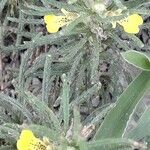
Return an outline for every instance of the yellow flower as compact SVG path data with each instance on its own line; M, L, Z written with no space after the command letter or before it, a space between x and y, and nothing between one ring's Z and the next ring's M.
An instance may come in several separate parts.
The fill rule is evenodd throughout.
M20 137L17 142L17 149L20 150L53 150L53 146L48 143L48 142L46 143L38 138L36 138L32 132L33 131L27 130L23 130L21 133Z
M139 26L143 24L143 20L141 16L137 14L134 14L127 17L128 18L118 21L118 23L122 26L123 26L125 32L134 34L138 33L140 29L139 30Z
M57 16L53 14L49 15L45 15L44 18L44 20L46 24L47 31L50 33L54 33L58 32L59 28L64 26L67 25L68 25L73 21L79 17L79 14L71 12L69 12L62 8L61 10L64 15L61 16Z
M140 29L139 30L139 26L143 24L143 18L138 14L133 14L131 15L126 18L119 21L113 22L112 23L113 28L117 27L116 26L116 23L120 24L123 28L125 32L129 33L134 34L138 33Z

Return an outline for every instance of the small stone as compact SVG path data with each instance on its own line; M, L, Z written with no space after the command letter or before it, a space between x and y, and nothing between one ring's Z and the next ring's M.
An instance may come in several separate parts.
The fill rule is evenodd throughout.
M99 103L100 103L99 96L98 96L93 99L92 100L92 106L94 107L98 107Z
M33 78L32 83L33 85L37 85L41 84L41 83L38 78Z
M107 72L108 68L106 61L105 63L104 61L100 67L99 67L101 72Z

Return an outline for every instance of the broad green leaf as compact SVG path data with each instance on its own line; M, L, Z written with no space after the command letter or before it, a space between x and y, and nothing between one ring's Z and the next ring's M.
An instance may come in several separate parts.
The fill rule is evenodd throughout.
M138 124L134 129L125 135L125 137L128 137L132 139L139 140L145 138L149 136L150 138L150 116L149 118L150 114L150 108L148 108L143 114L141 118L139 119Z
M117 101L114 107L108 114L104 120L104 121L98 130L94 138L96 140L102 139L105 138L112 138L110 137L116 138L121 137L123 133L130 116L133 110L137 104L143 96L150 88L150 73L145 71L144 71L133 81L132 81L128 87L122 94Z
M137 149L146 148L146 145L145 144L141 144L141 145L134 141L129 139L119 138L111 138L109 139L105 139L93 141L89 142L87 148L88 146L88 150L130 150Z
M146 71L150 71L150 61L149 57L142 53L132 50L130 51L128 51L124 53L122 53L123 58L129 63L141 69Z

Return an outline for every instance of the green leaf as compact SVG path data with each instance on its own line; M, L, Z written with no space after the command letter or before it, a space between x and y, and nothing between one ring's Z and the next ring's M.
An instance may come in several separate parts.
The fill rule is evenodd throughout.
M133 1L128 1L123 3L127 6L128 9L133 8L135 8L139 7L145 3L149 2L149 0L131 0Z
M87 148L88 146L88 150L92 150L90 149L95 150L128 150L139 149L146 148L146 145L145 144L141 144L141 146L139 143L129 139L117 138L112 138L108 139L104 139L95 141L89 142Z
M143 53L132 50L130 51L128 51L124 53L122 53L123 58L129 63L143 70L150 71L150 61L149 57L144 54Z
M35 135L37 135L37 137L43 138L44 136L48 138L53 141L57 141L57 143L60 139L60 135L56 132L54 131L56 130L54 130L42 125L32 124L30 125L24 128L26 128L32 130Z
M100 127L95 135L94 139L97 140L105 138L112 138L110 137L116 138L121 137L124 132L124 130L126 127L126 125L133 110L136 106L137 104L143 96L150 88L150 73L145 71L144 71L134 80L122 94L117 101L114 107L108 114L104 120L104 121Z
M39 119L35 121L37 122L35 123L39 123L39 122L45 125L47 125L50 127L48 128L53 128L55 130L59 133L61 130L61 128L57 117L51 109L43 102L36 97L30 92L28 91L24 91L21 89L17 89L17 90L20 94L20 95L24 97L25 103L31 106L34 112L38 115Z
M98 71L99 63L100 53L102 50L101 44L96 37L97 36L93 36L93 50L91 50L91 59L90 63L91 69L91 83L93 84L97 83L99 79L99 75Z
M43 24L43 21L40 19L22 19L22 20L15 18L11 17L7 17L8 20L12 22L20 23L25 24L25 23L30 24Z
M103 105L103 106L96 109L84 120L83 125L93 124L96 125L100 124L103 120L104 117L105 119L105 117L109 111L113 108L114 104L115 103L111 104L109 103L105 105Z
M91 96L92 95L99 91L101 88L101 83L99 82L95 84L90 88L86 91L82 92L82 94L75 99L75 100L70 103L70 108L71 110L74 105L79 105L83 103L88 100Z
M81 130L81 125L82 127L80 120L81 122L81 118L80 113L77 107L75 105L73 111L74 112L74 116L73 125L73 138L72 139L76 140L77 142L80 137L79 134Z
M149 118L150 114L150 108L148 108L148 110L147 108L140 119L139 118L138 125L134 129L125 135L125 137L128 137L132 139L139 140L147 137L150 136L150 116Z
M17 139L19 138L20 132L19 134L20 130L18 124L8 123L9 124L6 123L1 125L0 126L0 139L4 139L5 141L10 143L11 144L15 144Z
M0 150L16 150L14 147L10 146L2 146L1 145Z
M49 98L49 93L51 86L50 80L51 72L51 64L52 62L51 55L50 55L46 56L46 58L44 68L43 76L42 91L42 101L46 103L48 106Z
M143 42L139 39L141 38L139 38L135 35L133 34L125 33L133 42L134 46L141 48L144 47L144 46Z
M80 52L82 53L78 53L80 54L78 55L77 56L74 60L74 62L73 62L70 70L68 74L68 80L71 84L75 79L76 78L75 74L77 70L78 65L79 66L81 59L82 58L84 53Z
M29 122L32 122L32 115L27 109L27 108L18 101L17 100L10 97L5 94L1 93L0 94L0 106L1 106L7 110L9 108L10 109L8 105L10 105L11 108L12 106L12 111L16 111L16 110L20 112L26 117Z
M69 114L70 116L69 111L69 96L70 86L68 82L68 80L65 73L64 75L63 73L62 77L63 83L62 96L62 100L63 112L64 126L65 131L67 131L69 124Z
M78 51L82 51L81 50L85 45L87 41L87 40L88 39L84 38L80 40L76 45L72 46L71 50L68 55L63 56L65 57L59 59L60 62L69 62L73 60L75 56L80 52Z

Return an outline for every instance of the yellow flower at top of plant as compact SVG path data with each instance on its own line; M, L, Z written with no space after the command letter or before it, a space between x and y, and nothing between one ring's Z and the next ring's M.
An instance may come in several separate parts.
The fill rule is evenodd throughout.
M54 33L58 32L59 28L64 27L62 26L68 25L73 21L79 17L79 14L73 12L69 12L62 8L61 10L64 15L61 16L57 16L53 14L47 15L44 16L44 20L46 24L47 31L50 33Z
M33 131L27 130L23 130L21 133L20 137L17 142L17 149L20 150L53 150L53 147L51 143L50 145L50 143L46 141L46 142L41 140L38 138L36 138L32 132Z
M112 22L112 27L114 28L116 27L116 23L120 24L123 28L125 32L133 34L137 34L138 33L140 29L139 30L139 26L143 24L143 18L138 14L134 14L130 15L127 17L121 20L114 22ZM120 9L117 10L113 12L110 12L110 10L107 14L107 16L117 16L121 15L122 10Z
M138 14L133 14L124 19L117 22L124 28L124 30L125 32L133 34L137 34L138 33L140 29L139 30L139 26L143 24L143 18Z

